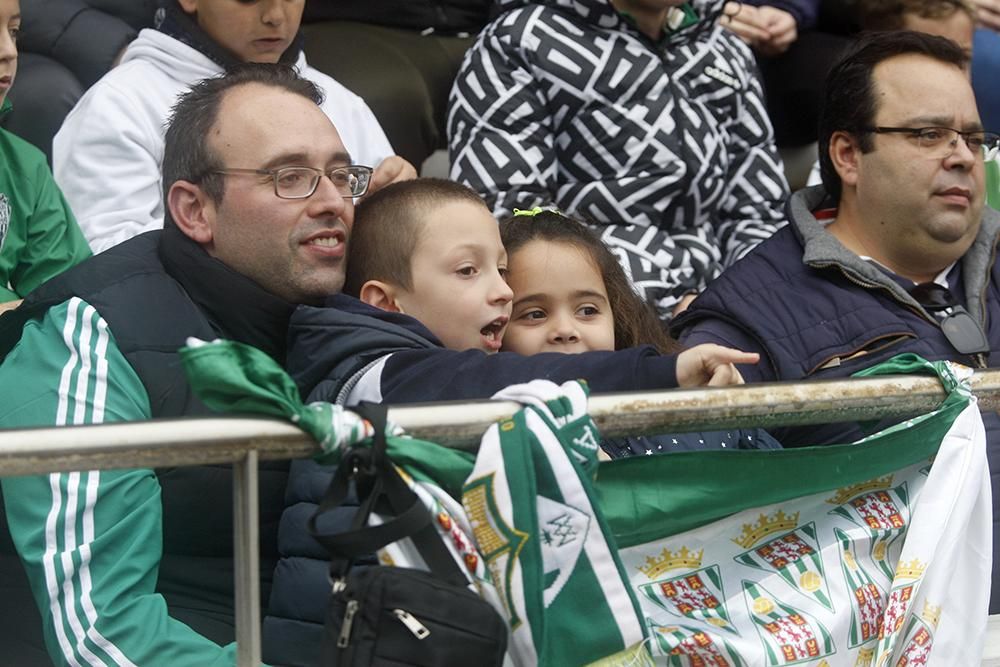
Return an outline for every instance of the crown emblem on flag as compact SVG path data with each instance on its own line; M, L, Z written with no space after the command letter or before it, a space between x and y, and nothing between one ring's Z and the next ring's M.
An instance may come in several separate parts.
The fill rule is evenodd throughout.
M921 577L927 565L921 563L918 559L913 559L912 561L906 562L900 562L897 567L895 574L896 578L913 579L917 579Z
M750 548L766 536L778 532L794 529L797 525L799 513L786 514L780 509L770 515L760 514L757 522L753 524L744 523L741 535L737 538L733 538L733 542L745 548Z
M870 667L871 664L874 657L874 648L863 648L860 649L855 662L855 667Z
M883 477L864 481L851 486L839 489L834 496L826 500L827 503L835 505L841 505L862 494L878 490L884 490L890 488L894 476L890 474Z
M675 569L694 569L701 566L704 549L695 552L690 550L684 545L676 553L667 548L663 549L658 557L647 556L645 565L641 565L637 568L650 579L654 579L665 572Z
M933 605L925 601L923 610L920 616L929 623L936 629L940 620L942 607Z

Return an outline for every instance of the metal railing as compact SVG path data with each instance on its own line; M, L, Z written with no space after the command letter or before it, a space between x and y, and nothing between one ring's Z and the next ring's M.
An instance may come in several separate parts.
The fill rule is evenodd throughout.
M234 463L234 541L237 656L239 666L260 664L259 556L257 474L257 461L308 457L319 450L311 438L289 423L268 419L242 418L196 418L97 425L0 431L0 477L97 469L148 468L227 463ZM876 378L827 381L766 383L725 388L596 395L590 398L589 410L602 434L609 437L640 434L746 427L815 424L909 416L931 410L945 397L939 381L934 377L888 376ZM389 419L405 428L411 435L448 446L473 450L489 425L516 412L521 407L513 402L478 401L419 404L390 408ZM1000 370L977 371L971 383L983 411L1000 411ZM1000 619L992 616L983 665L1000 665Z

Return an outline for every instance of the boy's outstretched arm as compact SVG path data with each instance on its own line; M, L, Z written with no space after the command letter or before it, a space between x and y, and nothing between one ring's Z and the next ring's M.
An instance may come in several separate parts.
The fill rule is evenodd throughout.
M584 378L594 393L666 389L679 386L722 385L741 381L733 364L755 364L760 357L715 344L698 345L677 355L660 355L651 345L616 351L594 351L577 354L543 353L527 357L509 351L491 355L478 350L455 351L442 348L415 320L403 314L382 312L343 294L331 298L327 307L299 306L291 320L286 367L308 401L326 401L348 405L364 400L393 403L486 399L508 385L544 378L557 383Z

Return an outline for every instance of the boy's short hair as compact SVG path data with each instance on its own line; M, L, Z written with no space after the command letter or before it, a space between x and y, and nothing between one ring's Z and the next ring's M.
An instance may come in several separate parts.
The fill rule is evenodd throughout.
M936 19L947 18L958 12L963 12L975 22L975 10L968 0L866 0L858 4L861 25L864 30L881 31L900 30L904 28L905 15L912 15L926 19Z
M367 196L357 206L348 245L349 257L343 293L357 297L363 285L370 280L379 280L408 290L412 288L411 262L420 233L426 220L426 215L435 208L455 201L465 201L488 208L480 196L470 188L450 180L435 178L420 178L388 185Z

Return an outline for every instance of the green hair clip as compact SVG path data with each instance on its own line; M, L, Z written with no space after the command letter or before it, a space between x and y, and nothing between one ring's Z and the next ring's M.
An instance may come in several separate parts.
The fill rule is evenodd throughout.
M513 215L516 217L525 216L529 217L533 217L547 210L539 206L533 208L528 210L524 210L516 208L513 209Z
M547 207L535 206L534 208L525 210L513 208L513 217L533 217L541 213L551 213L565 217L565 216L559 209L554 206Z

